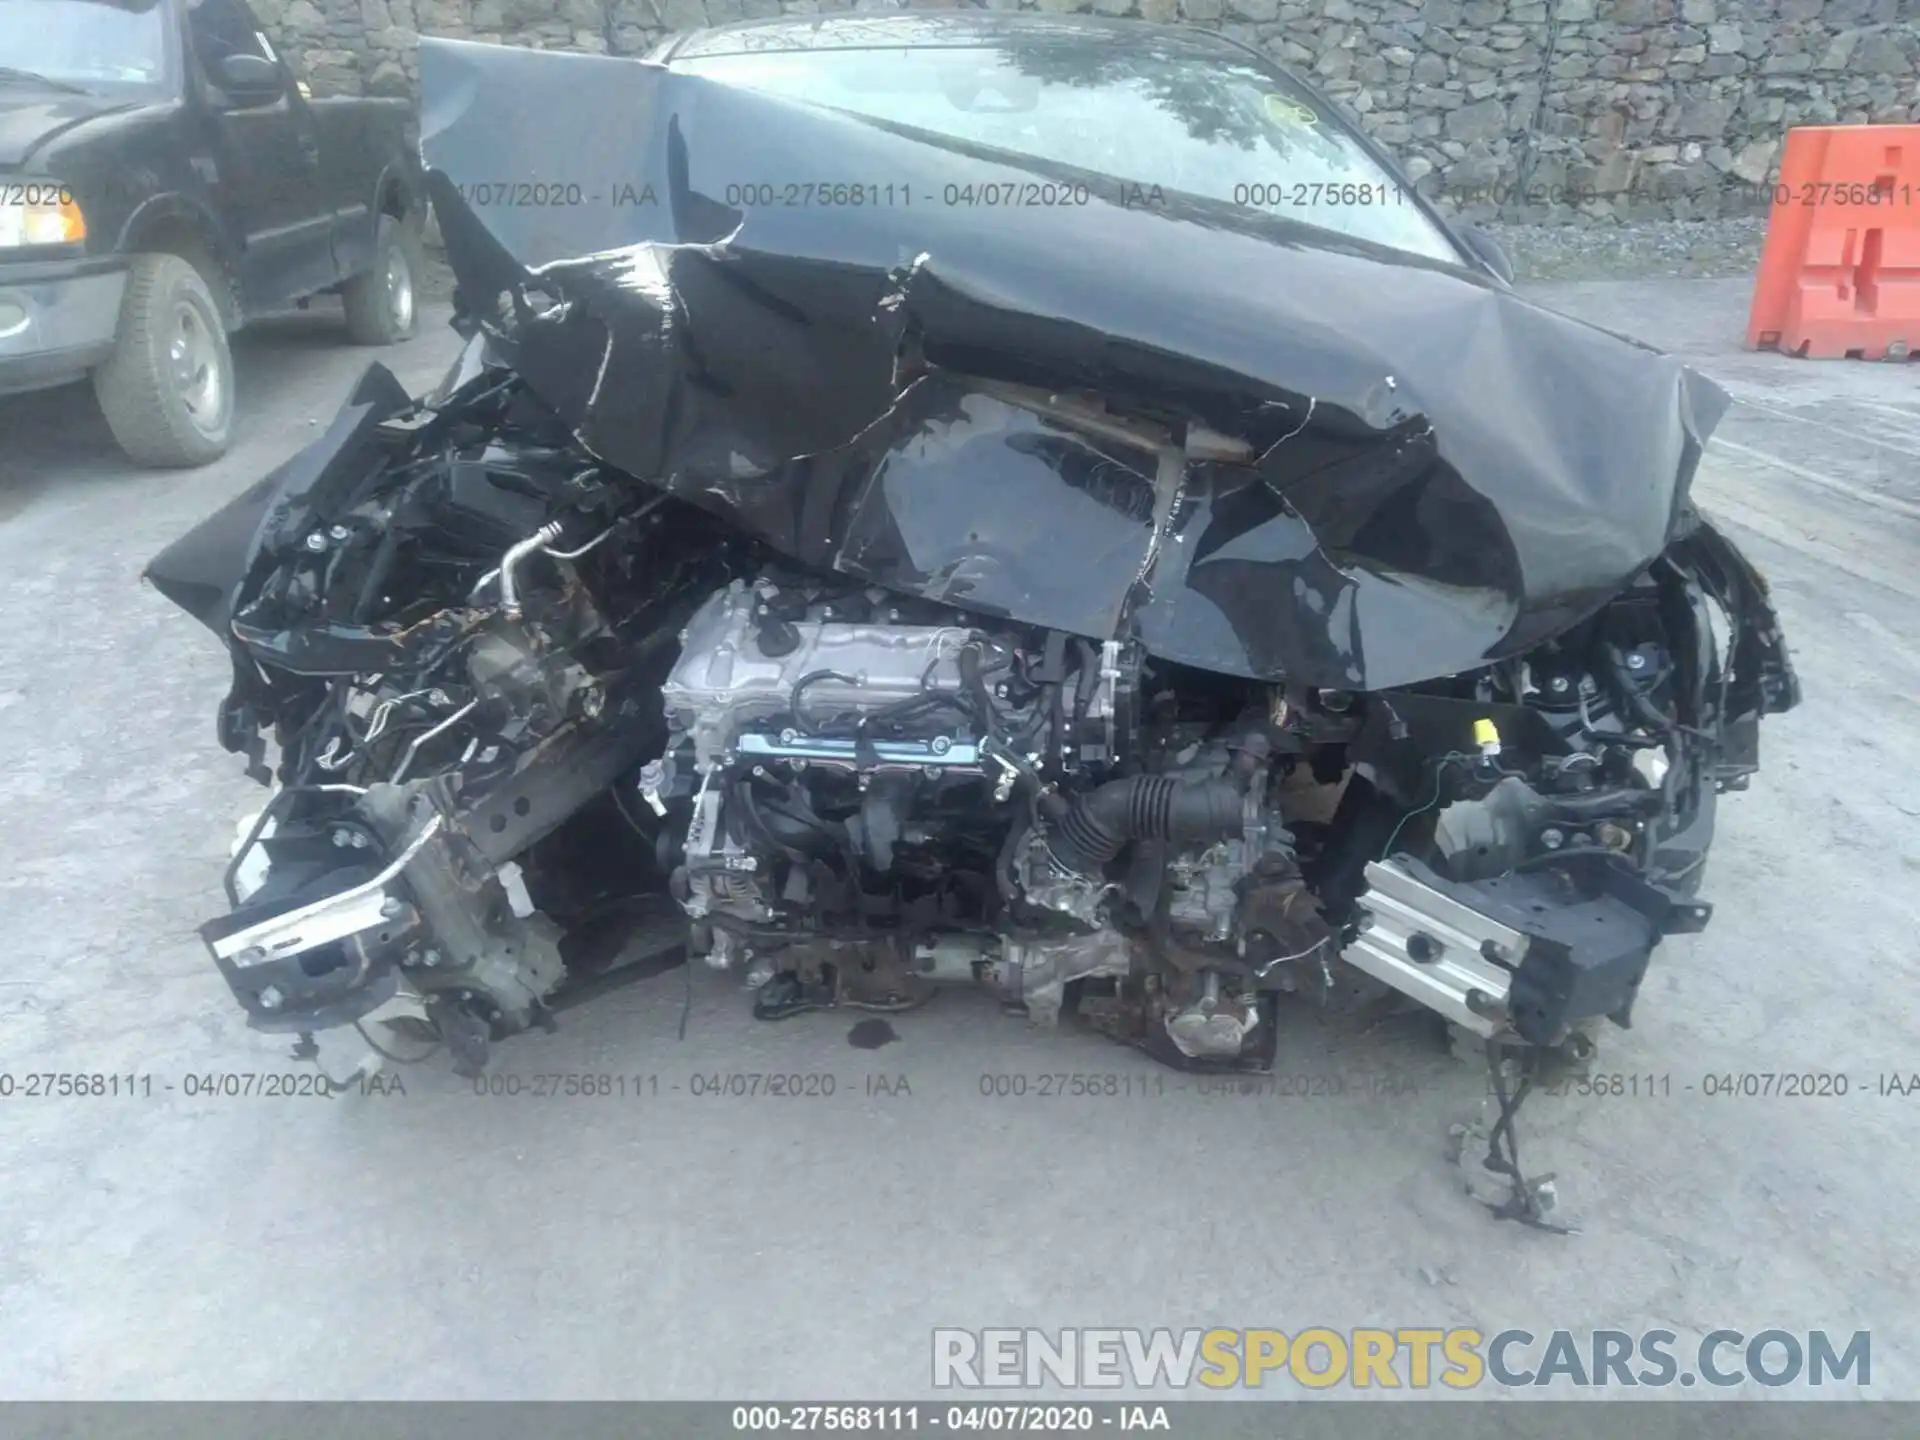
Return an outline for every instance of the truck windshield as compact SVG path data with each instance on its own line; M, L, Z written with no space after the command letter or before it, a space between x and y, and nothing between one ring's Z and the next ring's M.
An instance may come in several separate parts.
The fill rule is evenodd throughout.
M169 50L161 6L107 3L103 0L0 0L0 91L36 87L110 94L159 87L167 80Z
M1256 209L1457 265L1462 257L1454 245L1322 102L1278 75L1233 59L1110 47L1094 49L1010 45L784 51L699 55L672 61L675 69L1120 179Z

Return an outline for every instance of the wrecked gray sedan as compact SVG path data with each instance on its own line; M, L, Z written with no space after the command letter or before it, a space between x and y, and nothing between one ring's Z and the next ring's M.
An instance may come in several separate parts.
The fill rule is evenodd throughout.
M1676 360L1529 304L1502 280L1495 247L1455 233L1317 94L1220 36L1048 16L975 14L774 22L680 40L654 63L424 41L424 149L468 348L436 392L415 400L375 366L322 437L152 562L151 580L223 638L234 664L218 734L273 790L228 871L231 910L202 933L253 1026L311 1037L337 1026L437 1040L472 1074L500 1041L612 983L685 958L736 974L769 1022L821 1007L908 1010L949 982L983 987L1039 1023L1084 1023L1182 1068L1267 1069L1281 996L1414 1001L1489 1045L1498 1090L1586 1047L1593 1021L1625 1022L1661 937L1708 923L1701 882L1718 795L1748 783L1762 717L1796 704L1798 690L1761 577L1687 502L1690 477L1726 397Z

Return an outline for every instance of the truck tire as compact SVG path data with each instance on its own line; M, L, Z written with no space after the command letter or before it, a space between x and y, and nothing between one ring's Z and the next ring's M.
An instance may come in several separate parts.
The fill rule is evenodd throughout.
M349 279L341 287L348 335L355 344L388 345L413 336L417 322L417 286L424 264L418 229L393 216L382 214L379 219L372 262L366 271Z
M92 374L95 393L112 434L128 456L141 465L172 468L206 464L227 452L234 404L234 370L222 313L201 273L188 261L172 254L144 254L133 257L124 293L114 351Z

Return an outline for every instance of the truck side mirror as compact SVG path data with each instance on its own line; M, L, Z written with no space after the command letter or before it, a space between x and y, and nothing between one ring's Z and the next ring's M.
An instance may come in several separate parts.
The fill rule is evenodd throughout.
M279 98L284 88L279 69L274 63L254 54L241 52L222 56L212 67L214 78L236 107L247 108L271 103Z

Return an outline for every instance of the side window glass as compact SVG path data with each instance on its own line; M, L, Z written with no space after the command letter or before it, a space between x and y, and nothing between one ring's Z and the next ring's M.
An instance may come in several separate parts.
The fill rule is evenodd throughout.
M193 48L204 69L227 57L236 54L250 54L265 59L273 58L263 44L252 16L240 0L201 0L188 8L188 28Z

